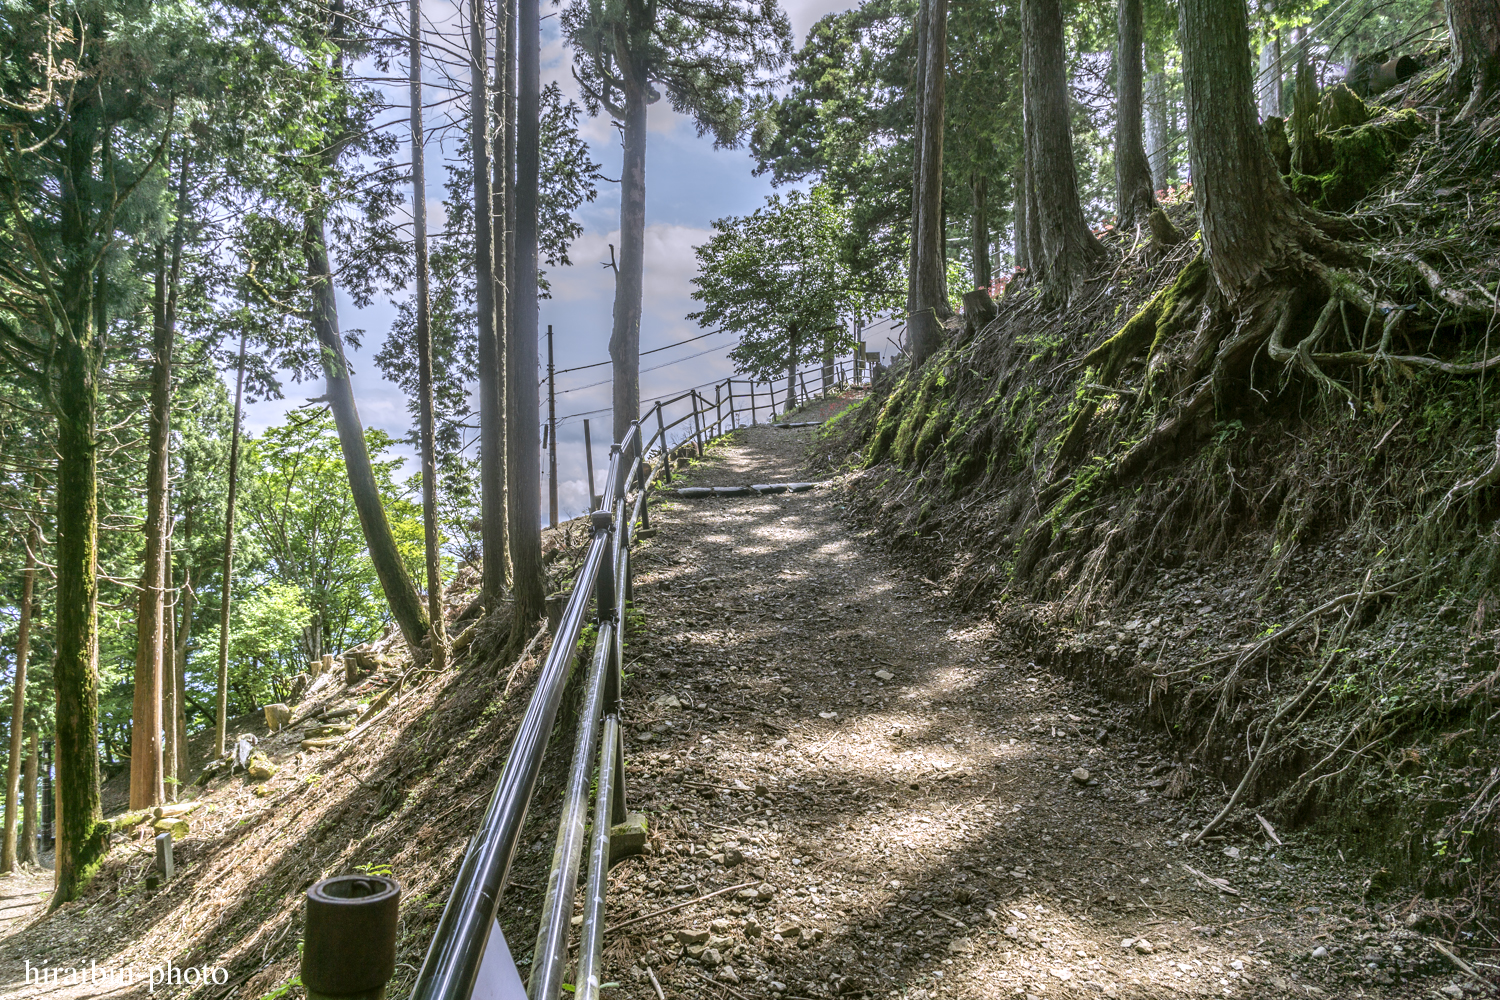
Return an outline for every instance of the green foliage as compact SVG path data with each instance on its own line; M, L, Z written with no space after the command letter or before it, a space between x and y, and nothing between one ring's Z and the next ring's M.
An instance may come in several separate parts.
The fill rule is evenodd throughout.
M243 553L236 605L276 582L285 589L257 597L243 622L267 641L290 634L296 619L314 615L322 630L324 649L341 649L377 635L388 621L388 611L372 566L365 552L364 538L353 505L339 442L331 417L321 408L296 412L292 420L243 442L241 549ZM401 460L386 456L395 442L381 430L367 429L366 441L391 526L408 567L418 574L424 557L420 511L409 490L393 480ZM252 649L261 639L246 637L246 652L274 657L275 664L288 668L311 649Z
M704 307L688 316L706 327L716 327L739 334L740 340L730 355L740 370L761 381L770 380L797 366L849 348L851 343L839 320L860 310L861 300L837 250L848 219L827 189L820 186L807 193L795 191L768 197L766 205L747 216L716 220L714 237L696 249L699 268L692 297Z

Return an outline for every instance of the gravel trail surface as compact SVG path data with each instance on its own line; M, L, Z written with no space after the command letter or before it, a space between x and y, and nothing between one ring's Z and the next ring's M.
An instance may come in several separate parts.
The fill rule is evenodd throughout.
M893 564L844 518L836 484L802 494L703 499L671 498L652 508L653 537L638 550L635 598L646 629L627 651L627 748L631 804L652 818L652 850L613 869L608 972L623 997L666 997L1326 997L1455 997L1484 989L1448 964L1421 933L1362 900L1361 873L1318 847L1236 834L1187 847L1182 838L1203 812L1154 738L1135 729L1120 708L1079 685L1043 673L989 624L950 617L936 588ZM673 483L724 486L798 481L809 432L758 427L741 430Z

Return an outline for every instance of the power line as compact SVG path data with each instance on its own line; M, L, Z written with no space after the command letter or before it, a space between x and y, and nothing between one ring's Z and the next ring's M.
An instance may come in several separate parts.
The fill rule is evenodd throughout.
M722 350L731 345L720 345L722 346L702 351L665 363L641 370L638 374L643 374L671 366L684 361L696 358ZM559 396L569 392L578 391L608 384L613 380L607 379L586 385L559 390L554 394Z
M727 332L723 330L715 330L684 340L646 351L640 352L641 356L655 353L679 346L697 341L716 334ZM612 364L612 361L603 361L592 364L559 370L555 374L559 375L577 371L586 370Z

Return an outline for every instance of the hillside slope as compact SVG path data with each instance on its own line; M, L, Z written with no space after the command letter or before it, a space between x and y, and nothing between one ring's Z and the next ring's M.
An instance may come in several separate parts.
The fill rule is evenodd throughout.
M1355 892L1463 941L1500 895L1500 745L1495 738L1500 547L1497 371L1485 364L1500 343L1494 303L1500 274L1500 115L1456 125L1445 108L1369 113L1406 131L1391 170L1342 218L1375 269L1359 279L1393 300L1381 309L1433 316L1433 332L1412 343L1355 313L1311 299L1292 311L1290 361L1256 353L1245 376L1208 370L1204 361L1237 332L1215 326L1197 237L1171 248L1123 232L1106 235L1111 257L1069 308L1050 310L1019 280L984 330L956 335L945 352L918 372L897 368L827 430L817 449L821 468L848 472L852 514L949 596L1003 624L1015 654L1075 677L1087 677L1171 735L1186 776L1174 817L1185 833L1201 828L1235 800L1218 832L1255 830L1257 810L1281 826L1305 826L1383 869ZM1167 209L1187 234L1197 228L1190 201ZM1196 413L1187 397L1207 385L1214 403ZM1413 80L1408 101L1435 94L1431 80ZM1303 357L1344 358L1343 365L1307 366Z

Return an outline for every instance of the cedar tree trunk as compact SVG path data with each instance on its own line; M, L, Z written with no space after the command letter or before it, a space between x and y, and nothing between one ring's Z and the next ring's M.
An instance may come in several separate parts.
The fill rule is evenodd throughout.
M35 523L29 528L20 606L18 610L18 630L10 741L4 814L3 844L0 848L0 873L14 870L17 857L16 846L16 813L23 765L27 676L33 597L36 572L36 551L40 544L40 532Z
M613 432L615 441L621 440L640 410L639 375L639 347L643 289L645 210L645 162L647 135L648 82L641 73L626 78L623 130L623 158L621 188L621 241L609 352L613 367Z
M1118 93L1115 162L1117 224L1122 231L1144 224L1155 205L1151 171L1143 140L1143 80L1144 0L1119 0L1118 11L1117 89Z
M913 367L919 367L943 346L943 321L952 315L946 285L943 197L943 148L947 37L947 0L925 0L928 11L926 22L925 57L922 64L921 87L917 95L921 125L917 150L920 184L917 192L915 241L912 249L915 297L909 319L908 345Z
M37 836L38 820L37 778L39 769L38 733L34 729L27 734L27 750L21 784L23 799L21 835L16 854L17 864L38 864Z
M1456 98L1468 93L1469 99L1460 117L1475 115L1500 89L1500 0L1446 0L1447 17L1454 55L1454 62L1449 84L1451 97Z
M1207 259L1221 291L1232 306L1260 282L1266 272L1282 264L1296 245L1299 212L1271 157L1263 129L1259 126L1254 99L1254 76L1243 0L1183 0L1180 13L1191 173Z
M1104 251L1085 223L1079 198L1069 122L1070 99L1067 84L1061 0L1022 0L1023 44L1026 68L1025 94L1030 181L1033 187L1032 208L1036 213L1035 227L1040 239L1041 258L1033 257L1033 264L1041 273L1042 286L1049 299L1057 303L1071 297L1084 281L1092 265L1104 257Z
M216 759L224 755L227 727L228 671L227 666L231 608L235 505L237 494L237 482L240 428L242 412L246 338L242 331L239 348L234 409L228 475L222 572L219 642L217 671L214 755Z
M990 253L990 231L987 204L987 179L978 173L971 175L970 186L972 201L971 232L971 255L974 288L988 290L993 280Z
M481 541L483 556L483 590L486 606L493 609L508 580L505 512L505 430L504 363L497 321L496 295L499 290L496 278L494 205L484 27L485 5L479 0L471 0L469 8L471 60L470 75L470 139L474 187L477 358L480 404L480 444Z
M420 0L410 0L410 113L413 187L413 220L416 281L416 330L419 383L419 428L428 614L430 626L431 667L439 672L446 668L447 650L442 601L441 560L436 498L437 483L435 461L432 354L431 340L424 142L422 114L422 72Z
M540 16L538 0L520 0L517 11L516 199L515 232L515 337L507 338L508 474L509 537L513 572L514 620L512 642L520 643L544 612L544 580L541 556L541 481L538 368L539 300L538 296L540 163ZM629 355L637 360L640 297L636 295L635 339ZM638 386L626 419L626 428L638 412ZM623 440L623 432L616 426L616 442ZM615 422L622 419L616 398Z
M1150 167L1154 191L1162 192L1168 188L1173 159L1170 146L1169 103L1166 74L1158 69L1148 74L1145 81L1145 144Z

